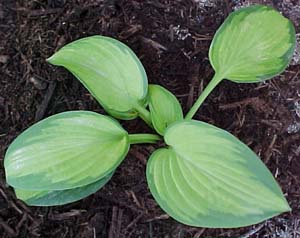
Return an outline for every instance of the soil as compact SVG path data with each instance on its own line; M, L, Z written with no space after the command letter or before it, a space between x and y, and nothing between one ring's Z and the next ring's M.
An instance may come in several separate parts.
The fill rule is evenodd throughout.
M17 199L12 190L5 182L3 159L5 151L12 140L25 129L37 121L50 115L69 110L88 110L104 113L102 109L81 84L66 70L46 64L45 60L63 45L76 39L97 34L111 36L124 42L133 49L144 65L148 75L149 82L163 85L177 96L186 112L213 75L213 71L208 61L208 51L211 40L216 30L230 12L242 6L255 3L262 3L275 7L292 20L299 33L300 11L300 2L296 0L251 1L175 0L86 0L15 0L0 0L0 159L0 237L46 237L65 238L69 237L134 238L245 237L273 238L278 237L293 238L300 237L300 71L299 54L295 56L293 62L283 74L267 82L256 84L237 84L225 81L211 94L197 114L196 118L216 125L231 132L252 148L261 158L274 175L285 193L293 211L254 226L236 229L207 229L185 226L168 217L159 207L149 192L145 178L145 167L148 156L154 149L153 145L133 146L129 154L108 184L100 191L78 202L63 206L51 207L29 207ZM145 124L139 120L133 120L122 124L132 132L139 132L147 130Z

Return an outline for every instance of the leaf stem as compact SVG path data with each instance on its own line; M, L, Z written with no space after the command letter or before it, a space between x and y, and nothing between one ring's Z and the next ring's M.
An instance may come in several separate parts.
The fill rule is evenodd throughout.
M153 128L150 112L145 108L142 106L138 104L137 105L136 103L135 108L138 112L139 113L139 117L144 120L147 124L148 125L152 128Z
M130 134L129 137L129 143L132 144L138 144L151 143L155 143L160 140L161 140L161 137L155 134Z
M198 110L204 101L207 97L219 83L223 80L223 76L221 76L217 74L215 74L211 81L209 83L203 91L197 100L189 111L185 117L186 120L192 119L195 114Z

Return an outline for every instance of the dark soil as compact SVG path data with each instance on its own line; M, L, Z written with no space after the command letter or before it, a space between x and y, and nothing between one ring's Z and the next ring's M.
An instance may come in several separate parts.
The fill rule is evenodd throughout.
M0 0L0 158L3 159L6 148L17 135L36 121L59 112L70 110L90 110L103 113L102 109L81 84L64 69L51 66L44 61L63 45L76 39L96 34L111 36L124 42L132 48L142 61L148 74L149 82L165 86L178 97L186 112L213 74L207 55L210 42L216 30L228 14L237 7L250 3L259 2L273 6L292 19L299 30L300 10L300 2L296 0L251 1L167 0L123 0L47 0ZM6 186L2 159L0 169L0 237L65 237L138 238L241 237L286 237L291 238L300 237L300 78L300 66L296 55L293 63L284 74L264 83L256 84L238 84L223 82L208 98L196 117L230 131L247 144L258 154L276 177L294 210L256 226L237 229L204 229L185 226L168 217L158 206L149 192L145 178L145 166L148 156L154 150L153 146L133 146L126 159L118 169L113 178L104 188L95 194L78 202L63 206L45 208L41 207L28 207L16 199L12 189ZM144 123L138 120L123 123L132 132L146 131Z

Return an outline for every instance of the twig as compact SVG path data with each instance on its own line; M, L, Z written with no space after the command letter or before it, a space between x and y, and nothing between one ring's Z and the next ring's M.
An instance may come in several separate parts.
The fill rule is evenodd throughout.
M118 216L117 224L116 237L120 237L120 235L122 224L123 213L123 209L119 209Z
M199 41L211 41L212 39L212 37L211 36L201 35L197 36L199 35L196 34L192 36L193 39ZM193 52L193 56L197 54L202 51L204 50L202 49L198 49L196 54L194 53Z
M134 220L133 220L128 224L124 231L125 236L127 232L131 227L132 227L143 217L144 213L139 214Z
M131 189L129 192L132 197L135 204L140 208L142 208L141 204L137 198L135 194Z
M240 237L241 238L248 238L250 237L259 231L264 227L265 223L261 224L255 228L254 228L245 234Z
M298 70L294 76L289 80L290 82L290 84L296 83L300 83L299 82L297 79L295 82L293 82L298 76L300 72L300 70Z
M128 30L124 31L123 31L119 34L119 38L123 40L127 39L139 31L143 30L142 29L142 25L135 25L131 26Z
M93 238L96 238L96 230L94 226L93 229Z
M20 231L20 229L24 223L27 219L27 213L24 213L21 219L18 223L16 227L16 231L18 235Z
M260 100L259 99L258 97L253 97L251 98L247 98L238 102L231 103L227 104L220 105L219 108L223 110L230 109L243 106L246 105L251 104Z
M0 226L4 227L3 228L10 236L15 237L17 236L17 234L9 225L5 223L1 217L0 218Z
M204 233L206 229L204 228L201 229L201 230L196 233L193 237L194 238L200 238L203 233Z
M113 207L112 212L112 216L111 223L109 231L108 238L113 238L117 237L116 235L117 227L115 227L117 222L118 212L118 207L114 206Z
M168 49L164 46L157 42L151 39L145 37L141 37L141 40L145 43L149 44L154 48L157 50L162 50L167 51Z
M268 148L265 153L266 157L265 161L266 165L269 161L272 155L272 150L275 143L277 139L277 135L275 134L273 137L273 138Z
M58 221L62 221L70 218L75 216L79 216L83 213L87 211L85 210L71 210L71 211L63 213L50 215L48 217L49 220Z
M148 223L146 222L151 222L157 220L165 220L170 218L170 216L166 214L162 214L162 215L157 216L153 218L149 219L144 222Z
M23 211L15 204L13 200L8 199L7 195L5 193L2 189L1 187L0 189L0 193L6 201L11 207L15 209L15 211L19 213L19 214L23 214Z
M48 87L47 91L43 100L41 104L37 110L35 116L35 121L39 121L40 120L44 117L46 110L54 92L56 86L56 82L51 82Z

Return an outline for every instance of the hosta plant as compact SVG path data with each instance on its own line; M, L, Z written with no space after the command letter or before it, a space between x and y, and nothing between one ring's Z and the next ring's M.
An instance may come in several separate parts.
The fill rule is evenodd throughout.
M117 167L121 164L132 144L147 143L156 143L160 140L164 141L165 146L153 152L148 161L146 175L149 188L160 207L174 219L188 225L204 227L237 227L251 225L290 210L289 206L280 188L270 172L255 153L246 145L226 131L204 122L191 119L214 87L224 79L239 83L261 82L281 73L288 65L295 47L295 33L292 23L273 8L257 5L238 10L231 14L217 31L210 46L209 59L215 73L213 78L184 118L180 104L174 95L166 89L158 85L148 85L145 70L136 55L124 44L112 38L101 36L92 36L75 41L65 46L48 59L51 64L65 67L82 83L102 106L110 116L86 111L70 111L51 116L30 127L15 139L6 152L4 161L7 183L15 189L17 197L29 205L45 206L60 205L79 200L97 191L109 181ZM140 117L158 134L128 134L115 118L127 120Z

